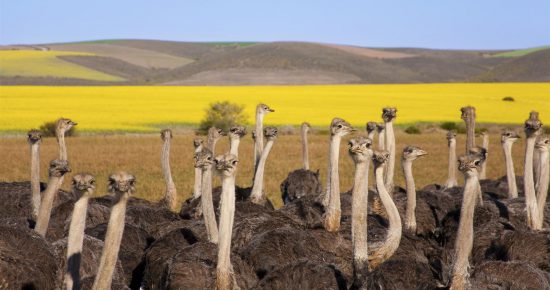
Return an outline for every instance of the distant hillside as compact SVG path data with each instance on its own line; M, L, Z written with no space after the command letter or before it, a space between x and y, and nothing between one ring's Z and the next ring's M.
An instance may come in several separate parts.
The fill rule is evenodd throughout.
M100 40L96 41L25 46L0 46L0 83L6 85L32 84L48 85L150 85L236 85L329 84L392 83L483 82L525 82L550 81L550 47L513 51L485 51L437 50L414 48L369 48L342 45L294 42L255 43L251 42L223 42L201 43L150 40ZM14 60L32 49L35 61L25 61L25 66L21 66ZM65 68L63 73L42 67L52 60L57 66Z

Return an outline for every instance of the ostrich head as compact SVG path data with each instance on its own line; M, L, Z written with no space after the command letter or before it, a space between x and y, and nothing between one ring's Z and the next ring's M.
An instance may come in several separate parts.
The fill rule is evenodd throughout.
M394 107L386 107L382 109L382 118L384 121L385 122L389 122L393 121L396 117L397 109Z
M34 129L28 131L27 135L28 139L28 142L31 144L40 143L41 141L42 136L42 132L38 130Z
M384 165L387 161L389 157L389 152L385 150L381 150L383 151L374 151L373 154L372 158L374 166L374 168L378 168Z
M216 171L218 175L228 177L233 176L237 168L238 160L238 159L235 155L231 154L227 154L223 155L219 155L214 159Z
M217 140L223 136L227 135L222 131L224 130L214 127L210 127L208 131L208 138L212 140Z
M203 146L203 142L205 141L201 140L203 139L197 138L193 140L193 144L195 149L197 149L199 147Z
M194 155L195 162L194 165L195 168L203 168L208 166L214 164L214 161L212 155L213 155L211 151L205 148L204 149Z
M268 127L264 128L264 134L265 138L269 141L272 141L276 139L278 135L278 129L275 127Z
M449 146L451 143L451 142L456 141L456 133L453 131L448 131L446 136L448 143Z
M385 124L383 123L378 123L376 124L377 128L377 132L380 133L385 130Z
M524 127L525 133L527 137L536 136L540 135L542 126L543 125L541 121L540 121L538 117L539 113L535 111L531 111L530 114L529 119L525 120Z
M505 130L501 135L501 144L508 143L512 144L515 143L520 137L521 136L514 131L510 130Z
M349 123L344 120L340 118L334 118L331 123L330 127L331 135L343 137L351 132L356 131Z
M474 155L479 157L482 161L483 162L486 160L488 151L484 148L479 146L474 146L476 147L471 148L469 152L469 155Z
M535 145L535 148L540 151L544 151L548 152L550 148L550 141L548 137L549 136L541 136Z
M71 129L72 127L77 125L77 123L72 121L72 120L64 118L61 118L57 121L56 126L56 134L63 134Z
M69 172L71 172L71 168L69 166L68 161L64 160L57 159L50 161L49 170L49 176L52 177L61 177L65 174Z
M362 137L353 138L348 142L349 148L348 153L355 163L359 163L368 161L372 156L373 153L371 148L372 146L372 140L361 136Z
M171 130L169 129L164 129L160 131L160 134L161 138L163 141L168 139L172 139L173 135Z
M488 136L488 131L485 129L481 129L481 131L475 135L478 137L483 137Z
M301 124L301 128L307 132L311 127L311 126L308 122L304 122Z
M238 139L239 139L246 135L247 133L247 131L245 127L243 126L237 125L230 127L228 135L231 140Z
M458 163L459 163L458 168L466 177L470 177L477 176L482 164L484 161L482 156L475 154L467 154L469 155L464 155L460 157L459 156Z
M111 193L119 193L123 194L127 192L131 194L135 191L136 179L134 175L128 173L123 171L118 172L110 175L108 181L108 188Z
M377 130L377 124L378 123L374 122L371 121L366 123L366 129L367 133L370 133L374 131L375 130Z
M73 192L80 196L77 196L78 199L81 195L87 193L91 194L95 189L96 183L95 178L93 175L86 173L79 173L75 175L74 175L72 179L72 184Z
M266 105L262 103L261 103L257 105L256 111L258 114L265 115L271 112L275 112L275 110Z
M465 106L467 107L463 107L459 110L461 110L461 119L463 119L465 121L470 120L470 118L475 118L475 107L469 106Z
M414 146L407 146L403 149L403 153L402 160L414 161L415 160L419 157L426 155L427 155L427 152L418 147Z

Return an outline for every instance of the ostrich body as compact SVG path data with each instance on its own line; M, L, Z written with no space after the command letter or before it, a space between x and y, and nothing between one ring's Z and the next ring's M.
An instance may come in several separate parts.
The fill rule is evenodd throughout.
M448 162L448 178L445 183L445 188L449 188L456 187L458 184L456 176L457 161L456 152L456 133L450 130L447 134L447 138L449 151Z
M392 108L388 107L383 109L382 117L385 124L385 148L389 153L389 157L386 168L385 175L385 180L386 188L391 197L393 195L394 181L395 155L396 145L395 136L393 128L393 121L396 117L397 108Z
M39 210L41 201L40 178L40 156L39 158L42 133L37 130L31 130L27 133L28 137L28 142L30 146L31 160L31 176L32 208L32 215L35 220L38 215Z
M195 168L195 177L194 184L193 199L196 199L201 196L201 186L202 180L201 182L202 170L199 168ZM193 142L195 150L194 153L196 154L202 151L203 147L204 148L202 139L194 139L194 142Z
M172 137L172 131L169 129L165 129L161 131L161 139L163 140L163 144L161 156L161 164L165 180L166 187L164 196L160 203L168 209L175 209L177 202L177 193L175 185L172 178L169 159L170 149L170 145Z
M543 124L539 121L537 112L531 112L529 119L526 120L524 127L526 138L525 160L524 165L524 189L528 227L534 230L538 230L542 228L542 222L539 218L538 208L536 199L533 172L533 157L535 144L537 136L539 135Z
M417 226L416 221L416 190L413 176L412 171L412 162L419 157L427 154L427 152L417 147L413 146L408 146L404 148L401 162L406 182L407 202L406 209L405 230L406 230L414 234L416 233Z
M303 160L303 169L305 170L309 170L309 160L308 143L307 139L308 131L309 131L311 127L309 123L305 122L304 121L301 125L302 148Z
M231 127L228 134L230 141L230 154L234 154L237 158L239 155L239 150L238 150L240 143L241 138L243 138L247 133L246 128L243 126L236 125L236 126Z
M276 111L264 104L261 103L256 106L255 129L253 133L254 143L254 173L256 170L261 156L264 149L263 134L262 136L263 128L263 120L266 114Z
M212 154L208 149L204 149L202 152L195 154L195 167L201 168L202 174L202 188L203 192L201 196L201 200L202 212L204 216L204 222L206 227L206 231L208 236L208 241L209 241L217 245L218 241L218 230L212 197L212 187L211 183L212 177L212 167L214 163L213 159Z
M109 176L109 189L116 197L116 201L111 210L111 214L105 238L105 242L100 261L98 272L95 278L92 289L94 290L107 289L111 289L112 280L117 260L125 225L126 207L129 196L135 192L135 177L125 172L119 172Z
M344 120L339 118L334 118L331 123L330 128L330 153L327 179L328 181L327 188L323 202L324 207L325 205L324 228L330 232L337 232L340 226L341 210L338 166L341 138L351 132L356 131L351 126L351 125Z
M487 153L489 150L489 135L487 131L483 131L479 134L482 138L482 149L483 147L486 151ZM486 172L487 160L485 160L482 164L479 176L480 181L481 180L486 179ZM488 155L488 153L485 154ZM488 157L487 155L486 158Z
M42 201L40 207L36 223L35 230L40 236L45 237L47 231L54 199L61 185L64 174L71 171L67 161L65 160L60 160L56 159L56 160L51 161L49 171L49 178L48 185L44 193L44 196Z
M84 238L84 231L86 224L86 219L88 202L95 189L95 179L92 175L86 174L78 174L73 177L72 183L74 195L79 199L74 204L74 209L72 215L67 242L67 255L66 270L64 278L64 288L69 290L76 289L80 289L80 265L82 254L82 249Z
M277 128L273 127L266 127L264 130L264 134L267 141L257 166L254 178L254 182L251 193L250 198L251 202L261 205L265 205L267 201L265 195L263 191L263 182L266 162L267 158L276 139L278 134Z
M548 137L544 137L536 143L535 148L538 151L540 159L539 158L540 166L539 185L536 192L537 198L537 203L539 215L539 221L542 226L544 219L544 211L546 203L548 193L549 181L549 160L550 142Z
M377 128L377 123L375 122L370 121L366 123L366 126L367 138L373 141L374 141L374 135L376 134Z
M466 153L468 154L473 147L475 147L475 133L476 115L475 108L471 106L466 106L468 107L462 107L461 110L461 119L463 119L465 123L466 129L467 138L466 143Z
M508 198L512 199L518 197L518 190L517 186L512 155L512 147L515 142L521 137L515 132L507 130L501 134L501 143L503 150L505 158L506 166L506 173L508 188Z
M377 124L378 140L378 150L385 150L385 124L383 123L379 123Z

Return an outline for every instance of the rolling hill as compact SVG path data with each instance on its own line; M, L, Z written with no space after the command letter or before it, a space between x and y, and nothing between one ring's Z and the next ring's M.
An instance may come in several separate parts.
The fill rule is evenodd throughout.
M296 42L280 42L264 43L244 42L226 43L222 42L202 43L149 40L102 40L85 42L46 44L27 46L0 46L0 54L33 54L34 61L21 66L0 59L0 84L7 85L121 85L269 85L399 83L495 82L550 82L550 47L544 47L513 51L484 51L438 50L415 48L369 48L342 45ZM47 68L52 61L65 69Z

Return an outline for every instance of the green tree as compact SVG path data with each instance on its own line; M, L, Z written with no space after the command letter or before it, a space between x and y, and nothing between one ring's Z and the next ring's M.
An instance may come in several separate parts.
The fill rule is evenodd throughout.
M244 105L241 105L227 101L223 101L221 102L217 102L210 104L208 108L205 111L205 117L201 122L199 128L199 132L206 133L210 127L214 126L223 130L226 131L232 126L237 124L242 125L247 125L248 116L244 112Z

